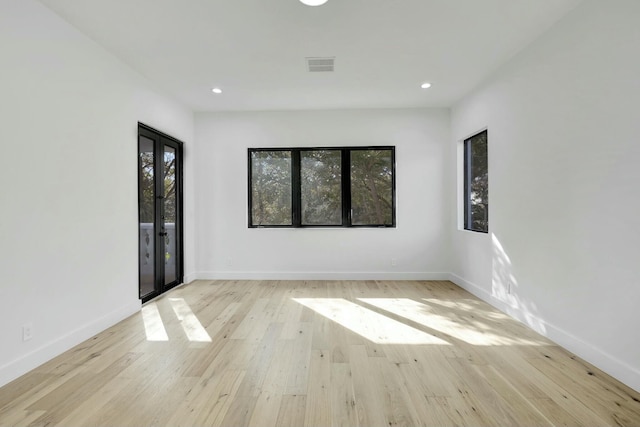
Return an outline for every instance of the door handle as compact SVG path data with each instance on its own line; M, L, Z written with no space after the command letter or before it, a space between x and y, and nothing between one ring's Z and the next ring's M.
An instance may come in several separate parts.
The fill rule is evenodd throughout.
M161 236L166 236L169 234L166 232L159 232L158 235Z

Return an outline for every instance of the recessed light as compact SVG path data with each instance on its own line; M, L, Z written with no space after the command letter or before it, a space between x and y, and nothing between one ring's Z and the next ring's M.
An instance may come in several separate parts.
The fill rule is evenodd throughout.
M302 3L308 6L319 6L324 4L329 0L300 0Z
M421 83L421 88L424 89L430 88L431 87L431 83L426 82L422 84Z
M222 93L222 89L215 87L217 88L214 88L213 87L212 92L216 94L220 94Z

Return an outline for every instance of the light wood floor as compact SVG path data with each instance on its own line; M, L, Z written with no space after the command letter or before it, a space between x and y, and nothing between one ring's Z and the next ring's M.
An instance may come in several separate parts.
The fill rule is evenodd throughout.
M170 426L420 426L552 426L640 426L640 395L449 282L341 281L199 281L177 289L144 306L142 311L0 389L0 425L123 426L165 425Z

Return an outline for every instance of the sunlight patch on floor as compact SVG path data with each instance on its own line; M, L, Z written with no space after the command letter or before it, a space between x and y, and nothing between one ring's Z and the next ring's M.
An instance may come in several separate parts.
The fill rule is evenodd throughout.
M141 310L144 324L147 341L168 341L169 339L156 304L154 303L150 303L143 306Z
M211 342L212 340L207 332L189 306L183 298L169 298L169 301L188 339L193 342Z
M479 316L485 317L496 320L512 320L509 316L477 300L469 299L457 299L453 300L433 298L422 298L422 301L444 307L454 309L462 310L477 314Z
M529 339L504 335L496 333L493 326L482 319L483 313L476 314L477 318L467 318L461 319L454 313L449 314L445 312L436 313L433 307L407 298L359 298L358 300L405 318L431 329L438 331L451 337L465 342L472 345L482 346L505 345L531 345L536 346L544 343ZM474 313L470 310L469 315Z
M446 341L375 312L352 302L339 298L293 298L293 300L313 310L319 314L335 322L357 334L377 344L427 344L450 345Z

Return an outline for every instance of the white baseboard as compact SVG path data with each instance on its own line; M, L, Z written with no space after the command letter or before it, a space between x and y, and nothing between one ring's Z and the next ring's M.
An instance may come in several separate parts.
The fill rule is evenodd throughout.
M197 280L449 280L450 274L438 272L286 272L268 271L256 272L234 271L206 271L196 273Z
M132 315L141 309L140 300L136 300L120 308L74 330L42 346L23 356L0 367L0 387L8 383L88 339Z
M483 300L499 310L525 324L551 340L635 390L640 392L640 371L628 364L572 334L528 312L524 312L516 307L496 298L485 289L461 277L451 273L449 278L452 282Z
M183 283L186 284L198 279L198 274L194 272L195 273L190 273L185 275L183 279Z

